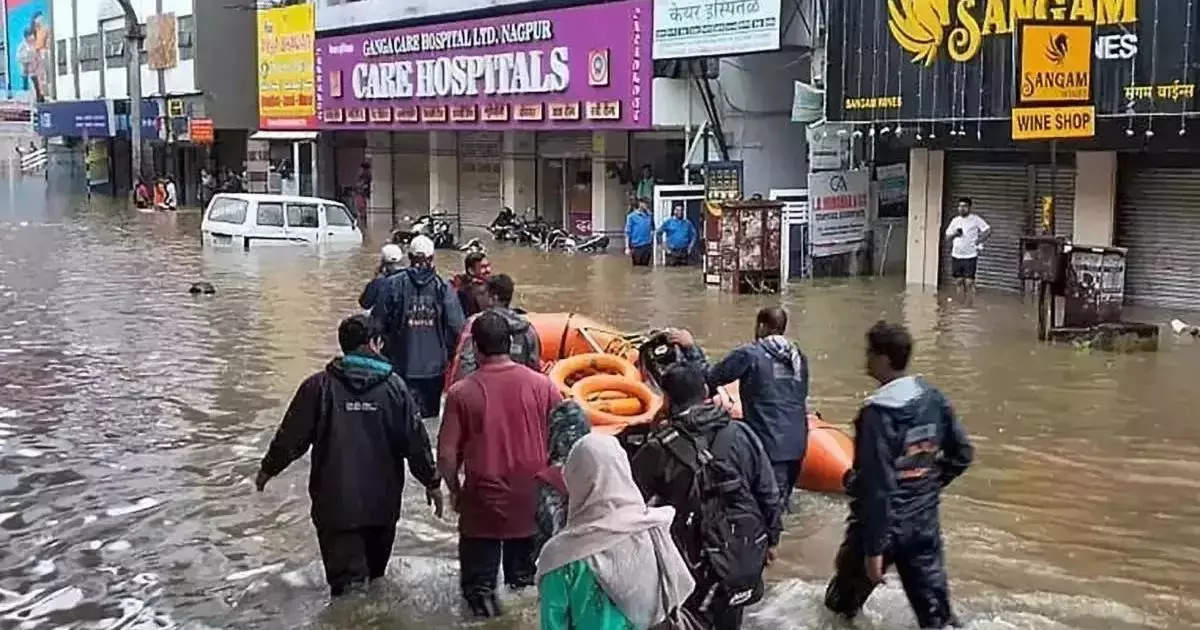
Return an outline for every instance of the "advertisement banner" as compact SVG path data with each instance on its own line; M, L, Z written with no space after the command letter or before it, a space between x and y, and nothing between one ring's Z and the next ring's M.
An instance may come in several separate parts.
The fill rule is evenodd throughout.
M512 5L535 4L530 0L322 0L313 0L318 3L316 29L320 31L358 27L373 24L379 24L491 9Z
M780 48L780 28L781 0L654 0L654 26L653 59L668 59L717 56L776 50Z
M866 232L868 225L868 214L870 183L868 170L811 173L809 177L810 215L810 241L813 249L812 256L826 256L857 251L865 244Z
M104 100L93 100L89 101L68 101L44 103L37 106L36 130L39 135L46 137L112 137L115 132L114 127L112 102Z
M51 48L52 44L50 0L4 0L6 15L6 24L9 88L12 92L28 94L37 102L45 102L52 94L52 71Z
M271 130L304 130L316 128L314 30L314 9L311 3L262 11L258 12L258 93L260 129Z
M516 15L501 19L476 20L432 26L317 38L317 107L324 129L517 129L540 130L645 129L651 127L651 0L625 1Z
M166 70L174 68L178 65L178 27L176 15L171 13L148 16L146 22L146 38L147 62L150 69L157 70Z

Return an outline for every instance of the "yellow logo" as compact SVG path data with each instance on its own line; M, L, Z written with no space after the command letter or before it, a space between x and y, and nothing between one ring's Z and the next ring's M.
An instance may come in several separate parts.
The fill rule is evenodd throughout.
M1024 23L1020 25L1020 64L1019 69L1020 103L1064 103L1089 101L1091 96L1092 37L1094 27L1090 24L1079 25Z
M1069 51L1069 40L1064 32L1052 37L1047 45L1045 50L1047 58L1051 63L1057 66L1062 66Z
M1012 34L1021 21L1089 22L1099 26L1136 23L1138 19L1138 0L886 0L889 32L900 47L912 55L912 62L932 66L944 45L950 59L959 62L969 61L977 55L985 37Z

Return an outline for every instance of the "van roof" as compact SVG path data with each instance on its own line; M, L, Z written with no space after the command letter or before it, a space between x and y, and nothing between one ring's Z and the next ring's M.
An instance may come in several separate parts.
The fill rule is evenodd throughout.
M214 199L219 198L236 199L251 202L283 202L316 203L334 204L344 206L343 202L315 197L298 196L275 194L251 193L219 193L214 195Z

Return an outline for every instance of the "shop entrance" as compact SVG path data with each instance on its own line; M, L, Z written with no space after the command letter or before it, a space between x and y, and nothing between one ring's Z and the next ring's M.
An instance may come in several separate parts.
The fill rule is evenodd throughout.
M543 159L541 194L541 215L547 222L577 234L590 234L592 230L591 222L592 212L592 160L583 158Z

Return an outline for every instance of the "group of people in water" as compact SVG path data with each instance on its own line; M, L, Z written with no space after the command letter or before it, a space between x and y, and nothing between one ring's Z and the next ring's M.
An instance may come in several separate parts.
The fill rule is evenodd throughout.
M463 273L447 281L435 271L433 242L419 235L407 247L385 245L377 276L366 286L359 304L369 312L344 319L337 332L342 354L301 384L268 448L255 482L259 490L310 449L312 514L330 591L336 597L384 576L400 514L405 461L439 519L447 499L458 516L460 587L468 612L479 619L503 614L497 592L500 571L508 589L537 588L542 629L740 628L746 608L764 597L764 573L772 563L805 454L810 373L807 357L787 336L788 314L777 306L757 313L753 340L712 363L688 330L670 329L666 338L678 357L658 378L665 411L637 440L592 431L584 411L543 374L539 337L522 311L512 306L515 286L511 276L493 273L485 254L467 256ZM958 623L950 605L938 512L940 491L969 467L974 451L946 398L930 384L906 373L914 343L904 327L879 321L866 335L866 372L880 384L856 417L855 462L845 481L851 500L848 527L825 598L828 609L854 618L890 567L895 567L921 628L941 628ZM717 387L738 382L745 422L735 421L713 395ZM441 414L435 446L421 420Z

